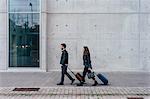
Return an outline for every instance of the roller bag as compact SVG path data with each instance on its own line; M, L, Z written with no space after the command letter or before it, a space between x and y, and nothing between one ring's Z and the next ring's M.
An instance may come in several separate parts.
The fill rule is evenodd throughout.
M80 73L76 73L76 74L69 68L68 68L79 81L82 82L83 80L83 78Z
M74 74L77 79L81 82L83 81L83 78L80 73L75 73L77 74Z
M98 75L97 73L97 77L102 81L104 85L107 85L108 83L108 79L103 75L99 73Z

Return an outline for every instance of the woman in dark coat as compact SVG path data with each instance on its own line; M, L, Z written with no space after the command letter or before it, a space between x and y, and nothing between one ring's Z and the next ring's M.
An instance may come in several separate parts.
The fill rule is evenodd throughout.
M89 69L92 69L91 61L90 57L90 53L88 47L86 46L84 46L83 57L83 63L84 67L83 76L83 82L85 82L85 77L87 73L91 73L91 70ZM96 80L95 79L95 77L91 78L94 80L94 82L93 86L96 86L98 84Z

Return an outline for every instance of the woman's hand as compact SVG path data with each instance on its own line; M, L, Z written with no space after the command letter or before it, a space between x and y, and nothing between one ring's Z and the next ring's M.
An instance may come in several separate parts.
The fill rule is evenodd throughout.
M90 69L92 69L92 66L90 66Z

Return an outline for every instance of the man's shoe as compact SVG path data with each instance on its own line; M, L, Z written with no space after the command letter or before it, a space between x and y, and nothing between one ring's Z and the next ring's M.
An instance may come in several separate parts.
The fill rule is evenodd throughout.
M84 86L82 85L84 84L81 83L77 84L77 86Z
M79 83L83 84L87 84L85 82L82 81Z
M98 83L96 80L95 83L91 86L96 86Z
M74 83L75 79L74 78L71 82L71 85Z
M63 83L59 83L56 85L65 85Z

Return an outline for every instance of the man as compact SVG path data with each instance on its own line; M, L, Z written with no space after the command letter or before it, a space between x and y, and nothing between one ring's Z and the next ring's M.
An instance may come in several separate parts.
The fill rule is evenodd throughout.
M68 52L66 50L66 44L64 43L62 43L61 46L62 53L60 63L62 65L61 68L62 69L61 74L61 82L56 85L64 85L64 76L67 75L67 77L71 80L71 84L74 84L72 83L76 80L72 78L67 71L68 63Z

